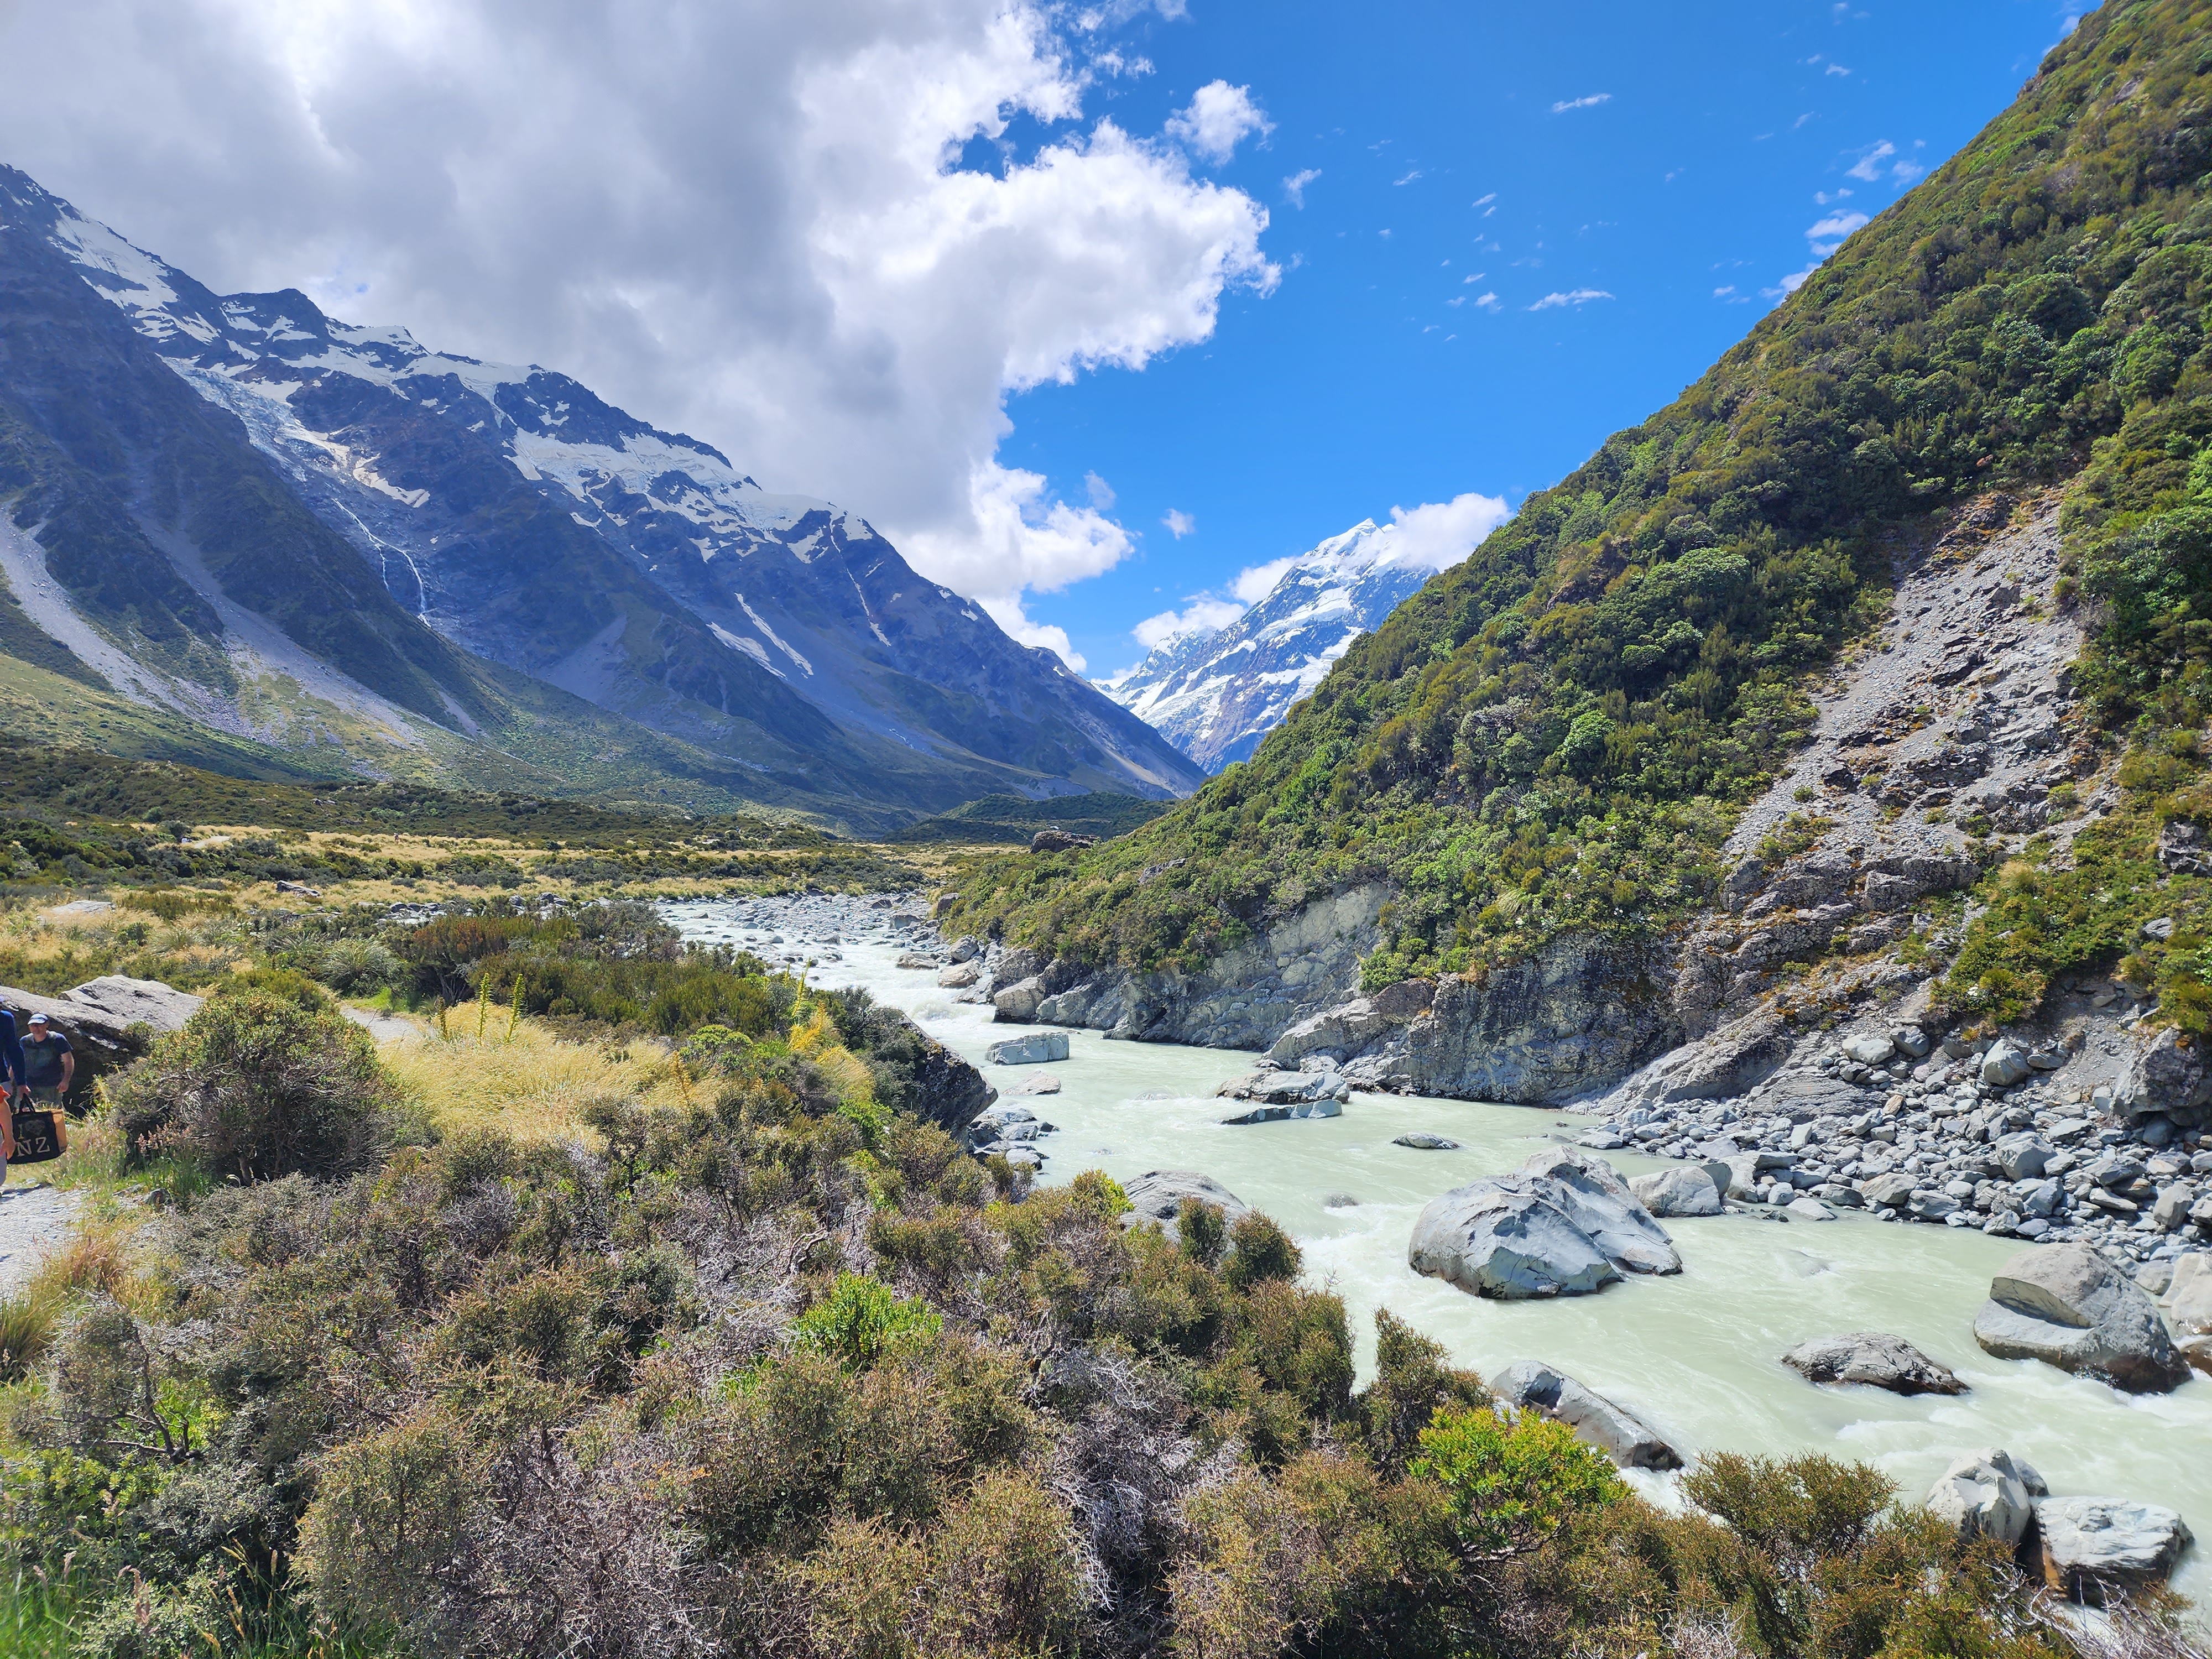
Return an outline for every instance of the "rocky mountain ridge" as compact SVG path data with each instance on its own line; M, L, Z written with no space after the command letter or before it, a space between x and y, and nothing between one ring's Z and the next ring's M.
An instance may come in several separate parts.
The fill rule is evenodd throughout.
M1163 738L1077 678L1051 653L1017 646L976 605L919 576L866 522L823 501L768 494L708 444L639 422L564 375L424 349L404 329L356 326L330 318L299 291L220 296L12 172L0 173L0 206L17 264L62 261L211 407L226 411L300 504L360 558L407 618L454 647L754 774L761 797L937 810L994 791L1036 796L1105 788L1165 799L1193 787L1200 773ZM40 631L71 641L120 691L251 726L254 713L226 691L210 702L190 675L154 673L99 604L61 580L45 583ZM212 600L223 615L198 623L202 639L250 635L263 596L235 582ZM341 702L348 688L279 628L263 653ZM51 573L29 526L9 575L20 599ZM464 698L459 714L432 699L420 712L432 721L474 718ZM47 306L68 303L49 272Z
M1210 774L1248 757L1295 702L1312 690L1355 640L1420 587L1434 570L1407 561L1392 529L1366 520L1293 561L1267 594L1224 627L1190 629L1160 641L1137 666L1097 685L1109 696L1152 726Z

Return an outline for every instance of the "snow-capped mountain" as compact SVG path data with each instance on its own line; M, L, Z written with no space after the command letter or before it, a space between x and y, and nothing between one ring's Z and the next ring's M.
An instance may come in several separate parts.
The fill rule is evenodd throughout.
M1248 757L1295 702L1316 688L1358 635L1372 627L1436 574L1431 565L1409 560L1396 527L1365 520L1293 561L1266 596L1224 628L1188 629L1161 641L1136 667L1097 684L1104 692L1168 737L1182 752L1212 773Z
M1042 796L1075 788L1167 796L1194 787L1200 775L1187 758L1043 650L1019 647L972 602L919 576L869 524L824 501L768 492L708 444L639 422L563 374L427 350L403 328L356 326L330 318L299 291L221 296L9 170L0 167L0 231L27 230L128 319L140 337L207 403L229 412L299 502L358 553L404 613L458 647L806 793L937 810L994 790Z

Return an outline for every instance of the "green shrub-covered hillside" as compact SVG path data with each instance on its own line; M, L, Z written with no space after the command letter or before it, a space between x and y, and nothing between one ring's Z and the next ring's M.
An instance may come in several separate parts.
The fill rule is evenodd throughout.
M1899 539L1981 492L2082 478L2068 515L2077 599L2101 607L2089 682L2112 726L2200 722L2212 641L2211 355L2205 349L2212 264L2212 4L2206 0L2112 0L2053 52L2012 107L1950 162L1862 231L1672 405L1621 434L1366 636L1256 753L1150 827L1080 854L998 860L968 878L958 921L1091 963L1194 967L1314 891L1382 876L1398 890L1369 983L1518 957L1564 929L1629 937L1665 929L1707 894L1732 816L1806 726L1805 672L1881 612Z
M680 1104L609 1093L583 1107L590 1145L441 1126L303 974L274 968L222 993L114 1085L70 1158L110 1164L107 1206L0 1313L0 1650L88 1659L1518 1659L1680 1654L1696 1659L2075 1659L2002 1550L1905 1505L1878 1471L1821 1460L1713 1455L1686 1476L1682 1512L1650 1506L1562 1423L1495 1414L1483 1382L1385 1313L1364 1389L1340 1300L1302 1285L1299 1249L1267 1218L1185 1204L1175 1234L1128 1227L1126 1195L1097 1172L1048 1191L962 1152L946 1131L945 1059L909 1027L850 998L812 1001L790 980L759 981L749 1022L684 1031ZM438 1043L453 1068L483 1065L497 1041Z

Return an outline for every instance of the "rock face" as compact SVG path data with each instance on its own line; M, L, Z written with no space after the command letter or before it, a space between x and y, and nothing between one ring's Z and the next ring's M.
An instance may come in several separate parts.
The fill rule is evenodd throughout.
M2032 1247L2008 1260L1992 1282L1990 1297L1975 1317L1975 1339L1984 1351L1999 1358L2033 1358L2072 1372L2097 1376L2128 1391L2170 1391L2190 1373L2150 1298L2094 1250L2071 1243Z
M1627 1183L1633 1195L1656 1218L1716 1216L1723 1212L1723 1193L1710 1173L1700 1166L1686 1165L1632 1177Z
M2033 1500L2045 1491L2039 1474L2002 1449L1987 1449L1968 1455L1953 1464L1930 1490L1925 1503L1931 1513L1954 1526L1962 1539L1989 1538L2009 1547L2017 1547L2034 1517Z
M1556 1370L1534 1362L1518 1362L1490 1380L1493 1393L1518 1409L1538 1411L1568 1425L1578 1438L1604 1452L1620 1467L1667 1470L1682 1468L1683 1460L1651 1427L1631 1412Z
M985 1052L988 1063L1012 1066L1038 1064L1066 1060L1069 1053L1069 1039L1064 1031L1035 1033L992 1042Z
M1475 1294L1506 1299L1590 1293L1628 1272L1667 1273L1680 1271L1680 1262L1667 1235L1607 1163L1587 1153L1563 1148L1535 1154L1510 1176L1476 1181L1432 1200L1417 1222L1409 1249L1409 1263L1417 1272L1441 1277Z
M155 981L110 975L94 979L67 992L64 1000L121 1027L143 1024L157 1032L179 1030L204 1004L204 998Z
M2114 1499L2087 1498L2045 1498L2033 1506L2041 1540L2041 1565L2047 1583L2082 1599L2101 1600L2103 1586L2129 1587L2165 1580L2193 1536L2178 1512L2155 1505Z
M2167 1292L2169 1316L2176 1330L2186 1336L2212 1335L2212 1254L2194 1251L2180 1257L2174 1266Z
M1796 1346L1783 1356L1783 1363L1817 1384L1863 1384L1907 1395L1923 1394L1957 1395L1966 1392L1966 1386L1953 1373L1900 1338L1883 1333L1861 1332L1814 1340Z
M1156 1224L1170 1241L1179 1239L1178 1218L1182 1202L1189 1197L1218 1207L1230 1222L1248 1212L1249 1206L1211 1177L1197 1172L1177 1170L1148 1171L1126 1184L1123 1189L1133 1207L1121 1218L1123 1227Z

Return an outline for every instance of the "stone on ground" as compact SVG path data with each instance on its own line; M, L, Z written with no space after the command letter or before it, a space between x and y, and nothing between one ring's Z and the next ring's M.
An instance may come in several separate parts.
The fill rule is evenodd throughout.
M1631 1412L1571 1377L1540 1363L1524 1361L1511 1365L1490 1381L1494 1394L1519 1409L1539 1411L1569 1425L1579 1439L1604 1452L1620 1467L1663 1470L1680 1468L1683 1460L1650 1426Z
M1799 1345L1783 1355L1783 1363L1818 1384L1866 1384L1906 1395L1923 1394L1959 1395L1967 1390L1955 1375L1901 1338L1886 1333L1858 1332L1811 1340Z
M2212 1253L2192 1251L2176 1260L2166 1293L2169 1316L2176 1330L2189 1336L2212 1334Z
M2177 1350L2151 1298L2093 1249L2075 1243L2033 1246L2008 1259L1992 1282L1990 1296L1975 1317L1975 1336L1982 1348L1996 1358L2036 1358L2070 1372L2099 1377L2130 1392L2167 1391L2188 1378L2189 1364Z
M1447 1137L1428 1132L1411 1132L1395 1138L1392 1144L1416 1150L1430 1151L1460 1150L1460 1143Z

